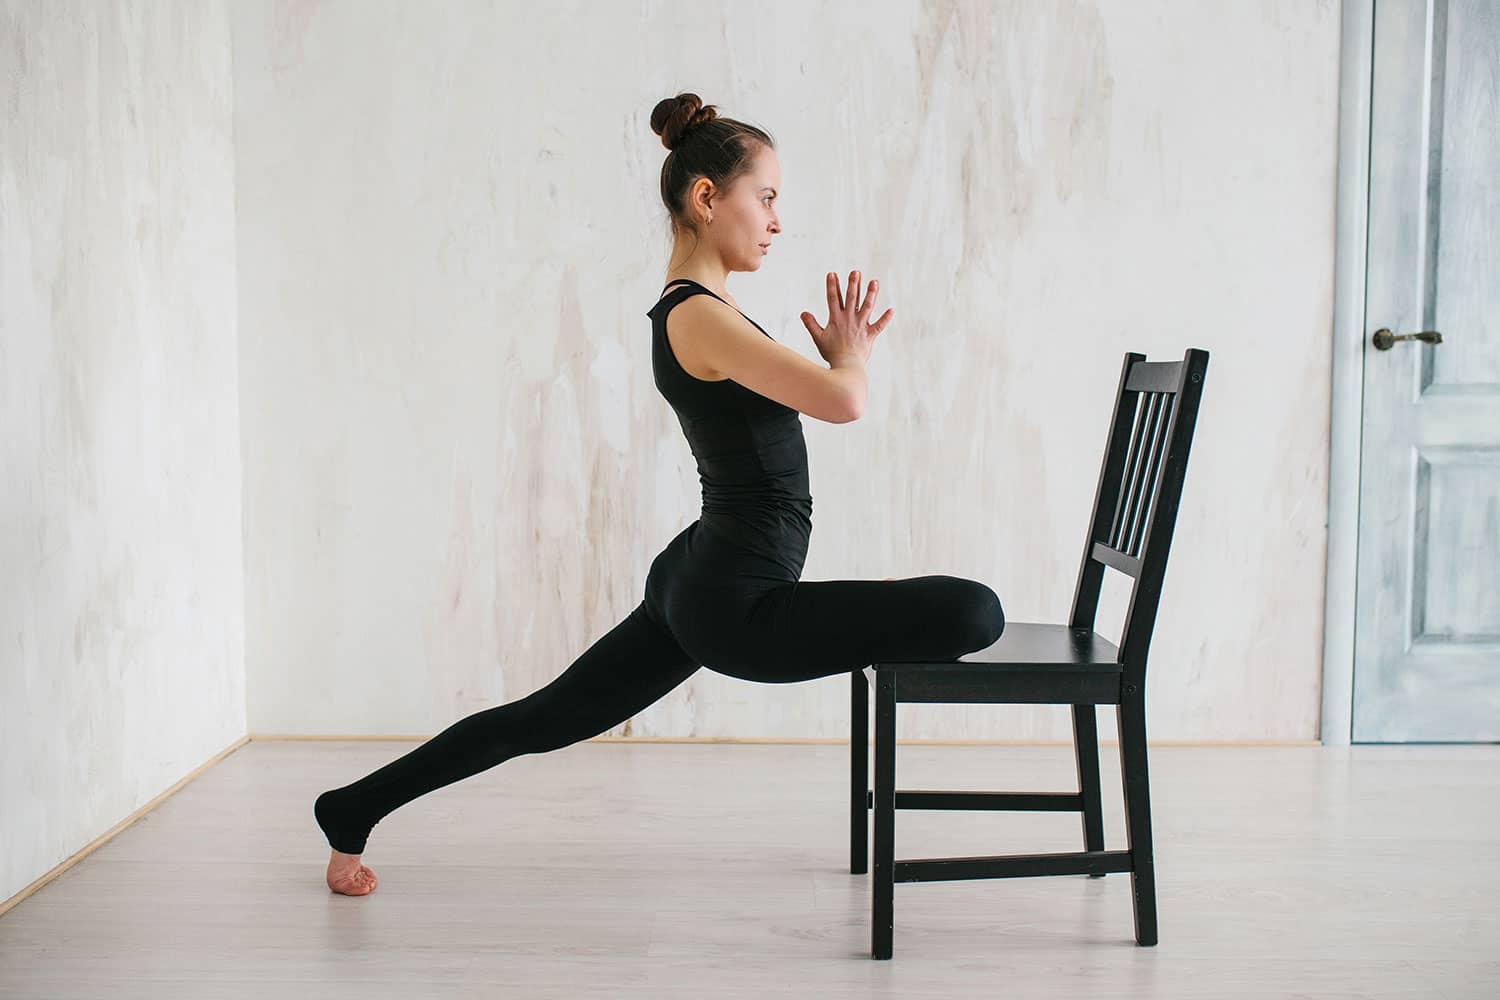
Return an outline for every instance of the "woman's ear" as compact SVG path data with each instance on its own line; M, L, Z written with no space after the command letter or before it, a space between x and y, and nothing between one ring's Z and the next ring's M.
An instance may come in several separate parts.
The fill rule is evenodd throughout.
M694 208L696 216L702 221L703 216L711 214L712 208L711 201L717 194L712 181L705 177L701 177L695 181L691 190L690 203Z

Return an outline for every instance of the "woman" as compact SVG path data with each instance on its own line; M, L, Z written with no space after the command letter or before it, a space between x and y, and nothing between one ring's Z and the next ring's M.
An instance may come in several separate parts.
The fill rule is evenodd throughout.
M316 799L314 813L333 851L325 879L333 892L362 896L376 888L376 875L360 861L369 831L380 819L407 801L518 756L557 749L605 732L647 707L692 675L701 666L752 682L789 683L857 670L882 660L951 659L994 643L1005 627L1001 603L989 586L946 574L887 580L800 581L811 531L811 501L800 413L838 424L859 418L866 398L865 364L893 309L871 322L878 281L857 302L861 273L852 271L846 295L834 273L827 274L828 323L819 326L810 312L800 314L827 368L780 344L740 311L725 287L730 271L756 271L780 228L775 205L781 178L772 138L756 127L722 117L686 92L656 104L650 123L670 152L661 171L661 192L675 238L665 293L650 311L654 382L675 412L697 462L702 489L702 515L667 544L648 569L642 602L549 684L524 698L470 715L394 762Z

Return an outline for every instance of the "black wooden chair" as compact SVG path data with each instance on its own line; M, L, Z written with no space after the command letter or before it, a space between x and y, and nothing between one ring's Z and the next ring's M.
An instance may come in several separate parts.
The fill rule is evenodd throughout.
M1143 947L1158 943L1147 759L1145 684L1147 657L1209 354L1189 348L1180 362L1147 362L1141 353L1125 354L1088 533L1084 545L1069 625L1008 622L1001 637L987 648L947 661L897 661L872 664L875 703L873 791L867 786L869 702L866 671L851 672L851 873L867 873L868 810L874 811L873 959L892 958L894 883L1130 872L1136 942ZM1078 785L1077 792L999 792L895 789L896 705L914 703L1071 704ZM894 822L897 809L1081 812L1084 851L1070 853L913 859L894 859ZM1095 705L1117 705L1128 849L1104 851ZM1134 579L1119 648L1093 630L1105 566Z

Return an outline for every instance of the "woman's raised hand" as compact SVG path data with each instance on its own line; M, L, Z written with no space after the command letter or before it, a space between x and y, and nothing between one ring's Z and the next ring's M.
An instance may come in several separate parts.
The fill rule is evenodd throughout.
M893 314L893 309L889 308L873 323L868 322L879 291L879 281L871 279L862 302L856 302L860 288L861 272L851 270L846 297L834 272L827 274L827 287L829 318L825 326L818 325L810 311L800 314L821 355L831 364L841 357L856 356L862 362L867 361L876 338L888 324Z

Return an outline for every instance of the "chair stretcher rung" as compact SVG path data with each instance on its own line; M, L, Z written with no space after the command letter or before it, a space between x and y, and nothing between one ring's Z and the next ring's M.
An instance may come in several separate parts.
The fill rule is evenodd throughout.
M1082 798L1080 793L959 791L945 790L899 790L895 791L894 808L899 809L952 810L1057 811L1083 811ZM866 809L873 809L873 790L867 788Z
M1127 872L1132 870L1129 851L1098 851L1048 854L914 859L896 859L893 864L893 881L897 883L1017 877L1026 877Z

